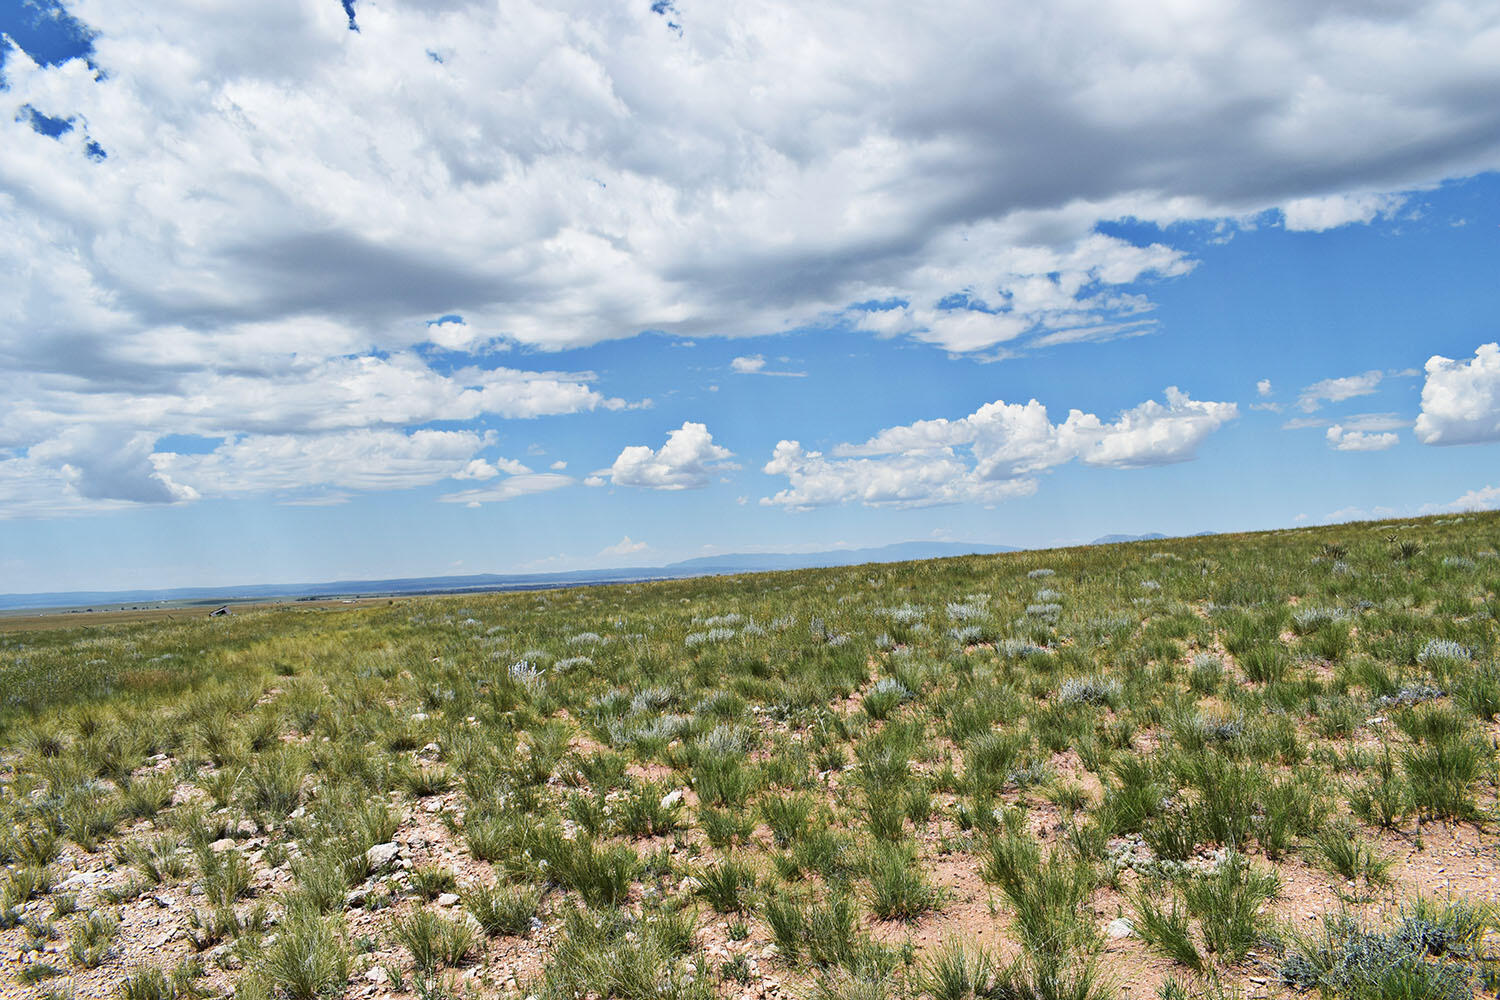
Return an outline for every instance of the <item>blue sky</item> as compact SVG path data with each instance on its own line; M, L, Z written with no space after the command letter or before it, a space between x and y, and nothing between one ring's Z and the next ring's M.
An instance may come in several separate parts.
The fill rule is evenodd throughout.
M498 13L359 0L353 33L343 3L283 0L232 26L172 2L151 17L83 1L6 8L0 218L11 237L0 250L0 592L265 582L658 564L711 552L814 550L931 538L1036 546L1081 542L1106 533L1225 531L1500 505L1500 253L1500 111L1486 97L1500 81L1500 21L1433 5L1371 22L1317 6L1235 13L1123 7L1066 36L1062 7L979 32L961 8L914 26L902 7L860 16L780 7L609 11L536 4ZM999 81L986 68L1005 57L1015 69Z

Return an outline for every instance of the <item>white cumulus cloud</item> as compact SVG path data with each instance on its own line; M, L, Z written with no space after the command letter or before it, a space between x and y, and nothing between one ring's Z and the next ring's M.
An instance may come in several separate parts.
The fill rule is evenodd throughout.
M1500 345L1489 343L1480 346L1471 360L1455 360L1435 355L1425 364L1426 376L1421 395L1421 410L1416 421L1415 430L1418 440L1429 445L1465 444L1500 440Z
M1340 451L1381 451L1395 446L1399 440L1398 435L1392 432L1375 433L1347 428L1340 424L1334 424L1327 429L1325 436L1330 447Z
M914 507L953 503L991 503L1036 492L1036 473L1075 460L1093 466L1129 469L1191 460L1203 439L1239 413L1235 403L1196 401L1174 386L1165 391L1166 402L1148 401L1122 413L1108 424L1095 415L1073 409L1062 423L1052 424L1045 406L1033 399L1022 405L995 401L958 420L939 418L885 429L863 443L839 445L831 457L804 449L797 441L780 441L763 472L788 478L789 487L760 502L799 510L853 501L871 506Z
M632 540L627 534L619 542L601 549L598 555L620 557L639 553L649 548L648 542Z
M1389 217L1405 203L1406 199L1403 195L1387 193L1353 193L1294 199L1282 205L1283 223L1286 230L1319 232L1356 223L1369 223L1378 216Z
M1299 396L1297 407L1308 413L1314 412L1326 402L1340 402L1375 392L1383 378L1383 373L1376 369L1360 374L1351 376L1323 379L1304 388Z
M615 485L671 491L706 487L719 472L739 467L728 461L734 455L730 450L714 443L711 434L703 423L685 422L681 428L669 432L663 446L656 451L645 445L625 447L611 467L591 477L591 485L602 484L604 475Z

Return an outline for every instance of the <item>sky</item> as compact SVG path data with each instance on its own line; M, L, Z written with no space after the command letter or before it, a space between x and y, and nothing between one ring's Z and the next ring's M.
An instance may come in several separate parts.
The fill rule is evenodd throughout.
M1038 547L1085 542L1107 533L1230 531L1500 507L1500 4L1307 2L789 3L269 0L246 6L172 0L0 0L0 594L642 566L722 552L822 550L928 539Z

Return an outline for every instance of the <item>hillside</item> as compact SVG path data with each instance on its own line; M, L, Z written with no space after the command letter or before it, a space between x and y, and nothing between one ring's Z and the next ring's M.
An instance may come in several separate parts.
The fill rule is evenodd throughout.
M521 592L406 598L368 607L254 609L227 618L96 626L81 615L62 628L0 635L0 995L25 997L226 998L825 998L835 1000L1206 997L1453 998L1492 991L1500 861L1496 824L1500 688L1500 513L893 563Z

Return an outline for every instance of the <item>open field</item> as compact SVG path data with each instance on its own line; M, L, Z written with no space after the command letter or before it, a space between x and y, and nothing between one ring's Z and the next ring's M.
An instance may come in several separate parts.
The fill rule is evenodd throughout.
M223 603L196 603L156 607L144 607L35 611L23 609L0 611L0 632L71 630L95 629L107 626L157 622L188 621L204 618ZM292 609L346 610L378 604L384 605L403 598L377 597L347 599L333 598L318 600L291 600L229 603L230 614L240 614Z
M1480 515L685 581L348 605L241 608L234 614L0 631L0 996L259 999L327 997L741 998L1098 1000L1152 997L1458 998L1496 992L1500 891L1497 620L1500 609L1500 514Z

